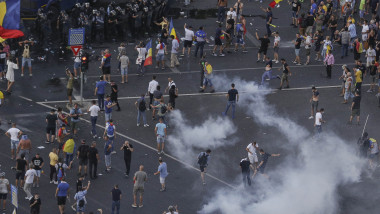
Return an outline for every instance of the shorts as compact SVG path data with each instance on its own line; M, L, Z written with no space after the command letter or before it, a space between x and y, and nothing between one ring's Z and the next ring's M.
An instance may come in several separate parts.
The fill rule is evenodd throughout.
M103 74L106 75L111 73L111 68L109 67L102 67Z
M184 47L187 48L191 48L192 46L192 41L185 40L184 43Z
M24 58L23 56L22 61L22 67L24 67L26 63L28 63L28 67L31 67L31 58Z
M294 18L298 18L298 16L297 11L292 11L292 17Z
M356 116L360 116L360 109L352 109L351 114L352 117Z
M267 53L267 48L260 48L258 52L259 53L263 53L265 56Z
M54 127L46 127L46 134L48 134L55 135L56 131L56 128Z
M201 166L200 164L200 171L203 172L206 170L204 169L208 166Z
M86 157L85 159L79 158L79 165L81 166L85 166L88 164L88 160Z
M274 53L278 53L279 51L279 47L278 46L273 48L274 52Z
M320 51L320 46L315 46L315 51L318 52Z
M6 200L7 198L7 193L0 193L0 200Z
M81 62L74 62L74 69L79 69L81 66Z
M312 109L317 109L318 107L318 103L320 102L316 101L312 101L311 105Z
M370 75L371 81L371 83L375 84L376 80L376 75Z
M236 40L236 44L244 45L245 43L243 38L237 38Z
M222 44L222 42L220 38L215 38L215 46L221 46Z
M261 174L264 174L265 170L265 167L259 167L258 170Z
M158 135L157 138L157 144L164 143L165 141L164 137L160 135Z
M281 82L288 81L288 74L284 73L283 73L281 78Z
M19 152L18 157L22 157L21 156L23 153L25 157L25 160L29 161L29 157L30 151L29 150L21 149Z
M305 55L306 53L306 56L310 56L311 50L310 52L310 47L309 49L305 49L306 51Z
M298 56L299 56L300 53L300 49L295 49L295 55Z
M163 61L164 59L164 54L158 53L156 56L156 61Z
M7 71L5 69L5 64L0 64L0 72L1 72L5 71L3 72Z
M67 89L67 96L72 96L73 90L74 89Z
M16 180L24 180L25 176L25 171L17 171L16 174Z
M205 78L204 78L203 82L203 86L205 86L209 85L211 88L213 85L211 79Z
M160 101L154 100L153 102L153 106L156 106L160 104Z
M144 192L144 187L138 187L134 186L133 189L133 194L135 195L140 194L140 196L143 196Z
M41 170L35 170L36 172L37 177L40 177L41 175Z
M76 130L78 127L78 122L75 122L71 121L70 128L71 126L71 130Z
M11 149L17 149L19 143L18 139L17 141L13 140L11 140Z
M124 67L126 68L121 68L120 71L121 71L121 75L128 75L128 67Z
M66 203L66 196L58 196L57 199L57 204L60 205L65 205Z
M78 203L77 205L77 207L76 211L79 212L85 212L86 205L83 205L83 207L79 207Z
M256 154L252 155L248 155L249 160L251 164L257 163L258 162L258 158Z
M160 184L164 184L165 182L165 177L159 177L160 181Z

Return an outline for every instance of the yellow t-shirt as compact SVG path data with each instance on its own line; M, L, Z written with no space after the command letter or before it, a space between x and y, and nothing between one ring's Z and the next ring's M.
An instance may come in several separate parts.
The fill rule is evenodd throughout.
M49 155L50 160L50 164L51 166L55 166L57 164L58 160L58 155L53 152L50 152Z
M355 73L355 77L356 81L357 82L361 83L362 81L362 77L361 79L362 75L362 71L357 69Z
M0 90L0 106L2 103L2 99L4 99L4 96L2 92Z

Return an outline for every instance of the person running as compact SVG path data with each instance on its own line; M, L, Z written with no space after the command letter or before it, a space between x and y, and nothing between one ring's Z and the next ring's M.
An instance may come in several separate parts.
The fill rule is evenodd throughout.
M136 172L133 179L134 183L133 192L133 202L132 207L134 208L138 208L136 207L142 208L143 206L143 199L144 189L144 185L147 180L147 173L142 170L144 170L144 166L142 165L139 166L139 171ZM139 205L137 205L137 196L139 193Z
M312 97L310 98L311 108L311 117L310 115L309 119L313 119L316 112L318 108L319 98L319 94L320 94L314 85L312 88Z
M7 196L8 194L11 190L9 182L9 180L5 178L5 172L1 172L0 175L0 204L2 207L2 212L5 213L6 213L6 204Z
M58 120L57 114L55 114L55 109L51 109L49 114L47 115L45 120L46 120L47 125L46 130L46 144L54 143L55 136L57 124L58 124L57 120Z
M39 183L42 171L42 169L44 165L44 161L42 157L41 158L38 152L32 159L31 162L33 165L36 172L36 178L33 184L33 187L39 187Z
M291 76L290 68L289 67L284 58L281 59L282 67L282 74L283 72L281 79L280 87L277 89L281 90L284 82L286 81L287 85L286 88L289 88L289 82L288 77ZM279 71L281 68L280 66Z
M155 129L155 133L157 140L157 154L164 154L164 148L165 140L167 136L167 127L165 123L164 123L162 118L160 118L159 121L160 122L156 124Z
M94 139L97 138L96 125L97 120L98 116L98 114L100 110L99 106L96 105L96 101L94 100L92 100L92 106L89 107L88 112L90 112L91 120L91 124L92 130L91 128L91 133Z
M243 158L240 162L240 164L239 164L242 171L243 181L244 185L246 185L246 182L249 186L251 185L250 172L250 165L251 165L249 160L247 159L249 158Z
M259 152L260 154L260 158L261 160L258 166L257 171L256 169L252 177L254 177L258 171L265 177L269 179L269 177L266 173L265 175L265 168L269 157L278 157L281 155L279 154L271 154L267 153L262 149L261 148Z
M64 214L66 202L66 199L69 198L70 189L70 185L65 181L65 178L63 178L57 188L55 194L55 198L57 199L58 205L59 210L60 214Z
M263 38L262 36L261 39L258 35L258 33L257 30L255 34L258 41L259 39L261 42L259 50L257 56L257 62L260 62L261 58L261 52L263 55L263 62L265 62L266 55L267 53L268 46L270 43L270 39L269 41L268 35L271 35L269 34L265 34Z
M118 185L114 185L113 189L111 191L112 199L112 203L111 214L119 214L120 208L120 202L122 197L122 193L119 188Z
M322 123L323 123L327 122L323 120L322 116L324 112L324 108L318 109L315 117L315 121L314 125L315 129L315 133L317 136L321 136L320 135L322 131Z
M149 125L147 123L146 116L146 112L147 108L146 107L145 96L143 93L140 98L135 102L135 107L136 107L138 112L137 117L137 126L140 126L140 119L142 116L144 127L148 127Z
M211 149L207 149L206 152L202 152L198 154L198 162L200 169L201 173L201 177L203 185L206 185L205 178L204 174L206 173L206 169L208 165L210 158Z
M357 125L360 125L360 106L361 98L360 94L358 90L356 90L355 93L355 95L352 102L351 109L351 115L348 123L351 124L354 117L356 116L357 121Z
M16 123L12 123L12 127L6 131L5 135L10 138L11 142L11 159L14 159L15 157L15 152L18 146L20 137L23 133L20 129L16 128Z
M223 112L222 113L223 116L226 116L230 107L231 105L232 107L232 119L236 118L235 117L235 106L238 101L239 101L239 97L238 90L235 89L235 84L233 83L231 84L231 88L228 92L226 96L228 101L227 104L225 111Z
M187 53L189 57L190 55L191 49L193 41L194 35L195 37L194 32L192 26L187 26L186 22L184 25L185 35L185 39L183 48L181 56L185 56L185 50L187 47Z
M131 161L133 150L134 152L133 145L128 142L130 141L125 141L121 148L119 149L124 151L124 160L126 168L125 176L128 177L129 177Z
M159 164L157 172L154 173L154 175L159 175L159 179L161 186L160 192L166 191L166 189L165 178L166 178L168 174L167 169L167 165L165 161L164 163L161 157L160 157L158 161L159 161Z

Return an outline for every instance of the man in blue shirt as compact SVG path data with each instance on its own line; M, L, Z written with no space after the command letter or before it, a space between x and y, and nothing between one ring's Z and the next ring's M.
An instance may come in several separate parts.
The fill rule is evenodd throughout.
M235 106L237 101L238 103L239 97L238 90L235 89L235 84L233 83L231 84L231 88L228 92L226 96L228 100L228 102L225 111L223 112L222 113L223 116L226 116L228 111L231 105L232 107L232 119L236 118L235 117Z
M82 112L80 108L79 109L77 102L76 104L75 102L74 107L70 112L70 115L69 115L71 118L71 130L72 130L74 135L78 134L77 133L78 125L79 120L80 122L80 116L82 116Z
M58 206L60 213L61 214L65 213L64 212L66 202L66 198L69 198L69 189L70 187L68 183L66 181L65 183L65 178L63 177L60 184L58 186L56 190L55 197L57 198Z
M311 0L311 3L310 14L313 15L318 11L316 11L317 9L317 5L314 0Z
M165 123L163 123L163 118L160 118L159 121L159 123L157 123L155 128L155 132L157 139L157 153L159 154L163 154L164 144L165 138L167 133L166 129L167 127ZM162 143L162 147L160 149L160 146Z
M96 83L95 93L95 97L96 95L98 99L98 104L101 111L104 111L104 101L105 87L107 83L103 78L103 76L100 76L100 81Z
M107 122L111 120L112 118L112 107L113 107L118 104L116 103L112 103L111 98L108 94L105 101L104 100L105 112L105 121Z
M200 167L201 175L201 177L203 185L205 185L206 184L205 179L205 178L204 174L206 169L208 165L209 159L210 161L210 156L211 150L209 149L207 149L206 152L201 152L198 156L198 163Z
M199 27L199 30L195 33L196 39L196 44L195 55L193 56L197 57L198 50L200 49L200 57L204 56L203 55L203 50L206 40L207 35L203 30L203 26Z
M157 172L154 173L154 175L158 175L159 173L160 177L160 181L161 187L160 191L163 192L161 191L166 191L165 181L165 177L166 178L168 174L167 169L167 165L165 161L164 163L161 157L159 159L159 164L160 164L158 168Z

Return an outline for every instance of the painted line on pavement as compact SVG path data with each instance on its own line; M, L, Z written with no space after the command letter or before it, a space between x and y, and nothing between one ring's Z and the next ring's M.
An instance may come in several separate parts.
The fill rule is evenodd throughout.
M32 102L33 100L25 97L23 96L18 96L21 98L28 101Z
M140 141L123 134L119 132L115 132L120 136L121 136L125 138L149 149L153 151L156 151L156 148L150 146ZM173 156L169 155L165 153L164 155L175 161L176 161L198 172L200 172L200 170L191 165L180 160ZM234 189L236 188L236 187L214 176L208 173L205 175L224 184ZM35 102L38 104L42 106L46 107L50 109L52 108L52 106L45 104L50 102ZM80 118L80 120L84 121L90 124L91 124L91 121L88 120L83 118ZM100 128L105 129L105 126L104 126L97 124L95 125ZM68 113L66 112L65 112L66 114Z

